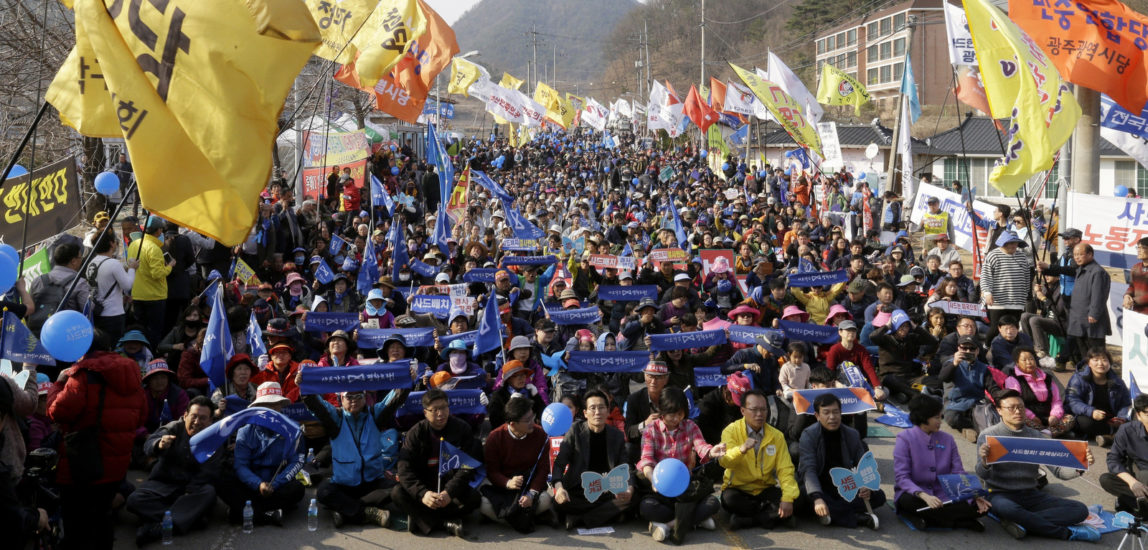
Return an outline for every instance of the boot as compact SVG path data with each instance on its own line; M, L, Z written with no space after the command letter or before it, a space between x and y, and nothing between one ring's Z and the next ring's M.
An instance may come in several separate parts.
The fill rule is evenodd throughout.
M698 503L692 502L685 503L679 502L675 504L675 519L670 539L677 545L681 545L684 540L685 534L694 527L693 522L693 515Z

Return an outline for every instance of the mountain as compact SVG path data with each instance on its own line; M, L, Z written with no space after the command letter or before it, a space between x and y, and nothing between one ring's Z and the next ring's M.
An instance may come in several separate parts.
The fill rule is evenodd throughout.
M574 86L596 80L612 57L603 55L605 45L616 24L639 5L635 0L482 0L452 25L462 53L475 49L482 53L474 60L489 69L494 80L500 79L503 70L525 81L528 65L534 58L534 48L530 32L533 25L536 29L538 70L539 77L563 91L574 91Z

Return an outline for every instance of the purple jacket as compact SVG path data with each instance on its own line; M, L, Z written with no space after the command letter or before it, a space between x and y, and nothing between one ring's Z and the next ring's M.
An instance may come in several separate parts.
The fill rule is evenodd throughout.
M937 479L937 475L965 473L953 436L942 431L930 435L925 433L919 426L901 431L897 436L894 452L895 499L899 499L902 494L907 492L911 494L921 491L945 500L949 499Z

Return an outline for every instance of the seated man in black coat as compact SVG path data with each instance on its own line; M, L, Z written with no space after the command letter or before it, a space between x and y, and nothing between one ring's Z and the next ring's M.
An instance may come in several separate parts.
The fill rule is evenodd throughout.
M559 511L566 516L565 525L568 531L580 523L591 528L601 526L617 520L633 503L635 475L633 465L629 465L628 490L620 494L604 493L594 502L590 502L585 496L582 486L581 477L583 472L594 472L604 476L617 466L628 463L624 442L626 437L620 430L606 423L609 412L609 400L605 393L598 389L591 389L586 394L583 401L586 420L576 423L564 438L553 466L553 472L565 472L554 477L554 500Z

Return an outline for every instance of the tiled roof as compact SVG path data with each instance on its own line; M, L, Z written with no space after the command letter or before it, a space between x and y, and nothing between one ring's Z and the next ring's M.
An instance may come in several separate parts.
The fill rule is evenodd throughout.
M1006 134L995 127L990 117L966 117L960 127L940 132L929 139L926 147L920 150L914 149L914 153L938 156L960 155L964 154L982 156L986 155L999 156L1002 150L1001 144L1006 142ZM1122 151L1104 139L1100 137L1100 156L1127 156ZM1001 128L1007 128L1008 120L1001 120Z

